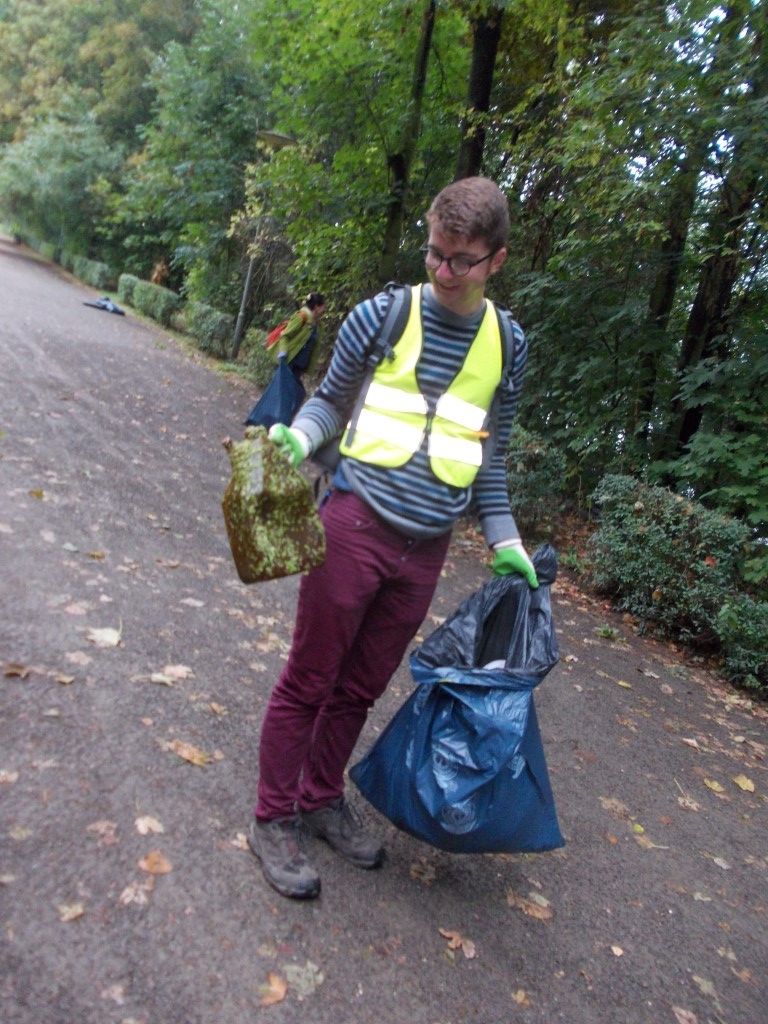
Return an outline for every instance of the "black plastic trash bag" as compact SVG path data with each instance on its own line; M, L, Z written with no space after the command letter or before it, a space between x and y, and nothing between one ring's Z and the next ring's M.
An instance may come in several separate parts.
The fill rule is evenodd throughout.
M291 371L285 359L279 359L276 370L261 397L254 406L245 422L245 425L262 426L268 429L276 423L290 424L296 412L306 397L306 391Z
M471 597L411 655L410 666L417 687L363 759L351 768L350 775L364 797L398 827L436 847L453 852L509 852L550 850L563 845L533 700L533 690L557 662L559 655L552 617L550 588L557 571L556 553L546 544L532 557L541 586L533 591L520 574L493 578Z

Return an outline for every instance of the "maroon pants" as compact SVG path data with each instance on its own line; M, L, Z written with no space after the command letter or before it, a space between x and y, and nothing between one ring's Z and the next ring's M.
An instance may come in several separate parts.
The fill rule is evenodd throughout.
M427 613L448 548L451 533L429 540L409 540L385 524L365 503L350 493L335 490L321 510L327 541L326 563L301 580L294 637L288 660L271 696L262 726L259 757L260 769L256 815L260 821L294 815L297 809L318 810L343 794L345 770L373 702L382 694Z

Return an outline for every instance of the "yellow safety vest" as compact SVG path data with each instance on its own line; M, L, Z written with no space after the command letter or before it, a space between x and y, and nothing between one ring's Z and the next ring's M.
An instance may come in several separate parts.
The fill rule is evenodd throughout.
M426 436L431 469L437 478L450 485L464 488L471 485L482 463L486 421L503 372L501 339L496 310L487 299L485 314L457 375L438 400L434 414L430 416L427 402L418 385L416 370L423 348L423 329L421 317L421 285L413 289L410 312L404 332L396 344L394 360L384 359L376 369L367 391L351 442L345 437L340 446L341 453L363 462L390 468L402 466L420 449Z

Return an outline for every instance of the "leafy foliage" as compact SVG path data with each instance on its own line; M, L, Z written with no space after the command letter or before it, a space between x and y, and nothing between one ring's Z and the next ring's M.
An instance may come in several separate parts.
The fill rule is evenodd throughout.
M735 627L726 633L731 619L722 617L724 607L743 607L740 572L749 544L749 530L740 522L705 509L702 505L663 488L646 486L627 476L608 475L593 495L600 511L600 525L590 542L595 587L615 599L619 606L668 635L675 635L716 650L720 635L736 637ZM768 650L768 632L762 637L763 651ZM750 646L745 640L741 645L746 652Z
M715 628L724 652L724 668L726 675L743 686L759 689L768 697L768 602L755 600L744 594L727 599L716 617Z
M188 302L185 309L185 325L190 334L198 340L199 346L202 350L223 359L229 351L234 325L234 320L232 316L221 312L206 304L198 302Z
M563 506L563 494L565 458L560 450L550 445L541 437L515 423L512 429L506 456L507 480L511 506L518 525L528 535L543 536Z
M255 152L255 134L264 97L259 77L247 53L239 8L220 10L220 5L205 3L200 6L201 26L192 43L186 47L173 41L156 61L149 80L157 97L151 122L140 130L144 147L130 162L121 189L111 197L111 223L103 230L109 245L119 244L129 252L128 267L146 277L159 257L167 258L175 273L171 283L182 284L190 297L224 309L232 305L242 266L228 231L231 216L244 200L244 168Z
M54 241L61 248L70 248L86 255L94 252L96 238L94 227L102 210L92 187L100 178L116 176L123 158L119 149L109 149L92 115L71 110L71 116L50 116L30 130L24 139L0 152L0 203L6 219L26 233Z
M150 317L166 327L171 325L174 315L181 308L181 299L178 294L170 290L140 279L133 287L133 305L140 312Z

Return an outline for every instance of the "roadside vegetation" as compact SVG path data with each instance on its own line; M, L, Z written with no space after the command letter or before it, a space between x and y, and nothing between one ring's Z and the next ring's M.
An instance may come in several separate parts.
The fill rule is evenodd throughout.
M264 383L263 335L313 287L330 296L328 343L349 306L389 280L420 280L425 207L434 193L455 176L485 173L505 188L514 215L509 257L491 296L511 307L530 337L531 355L519 424L508 454L510 492L524 535L534 537L568 515L588 523L589 544L560 548L561 562L651 630L683 640L719 663L728 678L758 694L768 695L768 275L768 164L767 5L747 0L637 4L622 0L518 0L467 4L460 0L396 0L371 6L358 0L174 0L151 10L142 0L8 0L0 5L0 218L17 236L88 283L162 323L188 332L206 353Z

